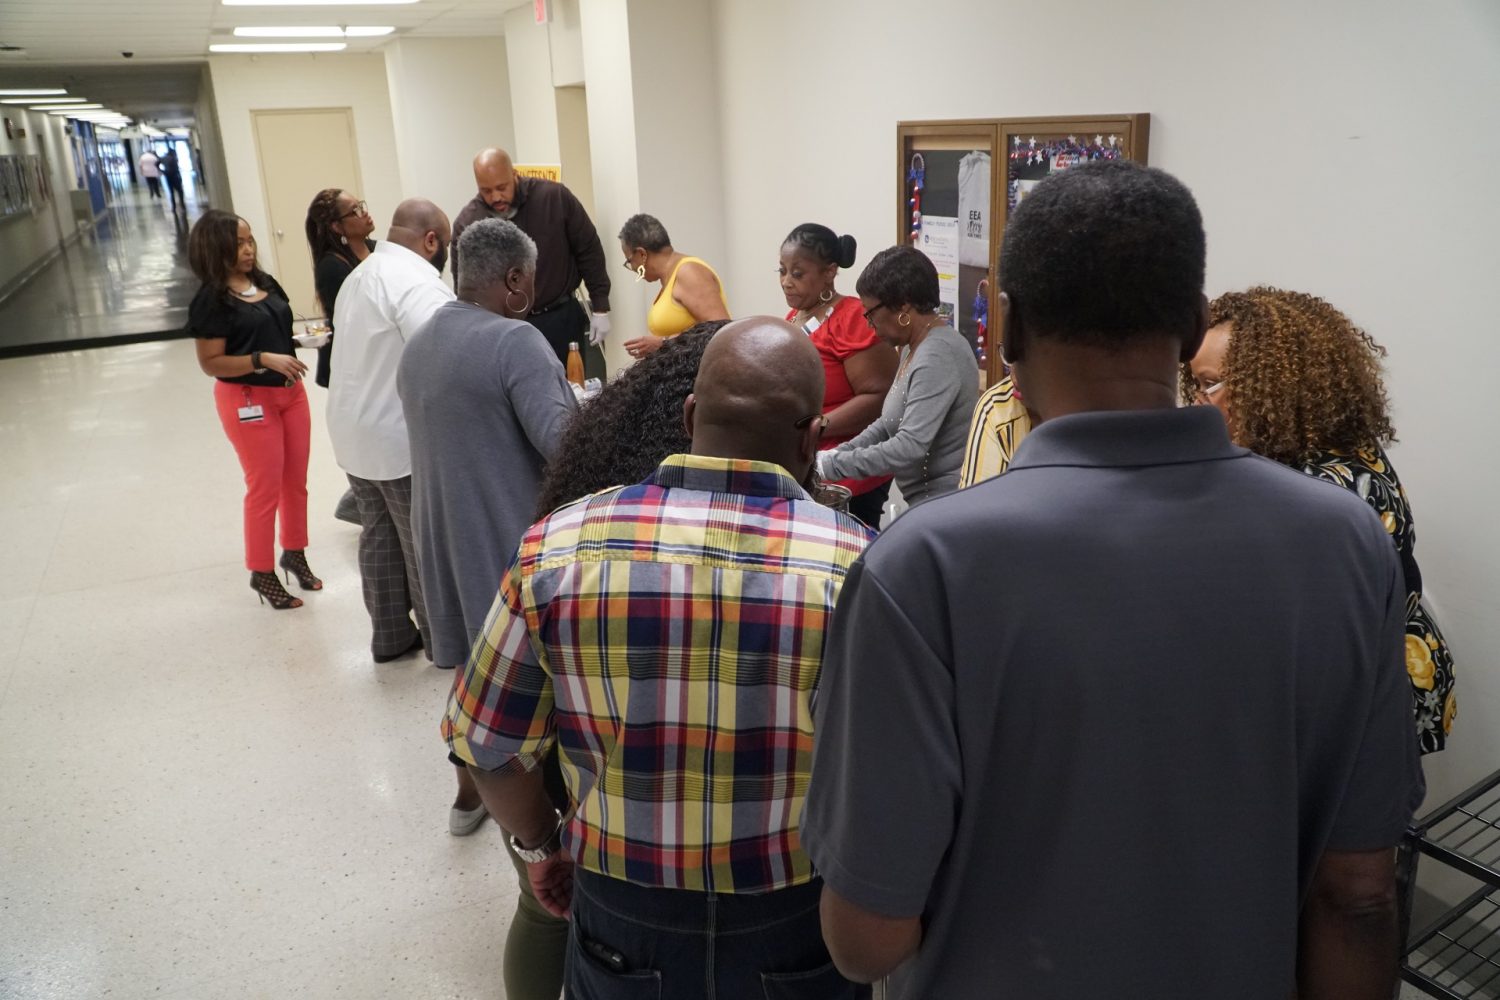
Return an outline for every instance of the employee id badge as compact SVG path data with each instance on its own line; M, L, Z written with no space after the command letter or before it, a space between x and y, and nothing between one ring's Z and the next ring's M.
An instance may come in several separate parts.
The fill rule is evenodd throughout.
M263 422L264 418L264 410L262 405L257 404L253 405L246 405L238 408L238 417L241 424Z

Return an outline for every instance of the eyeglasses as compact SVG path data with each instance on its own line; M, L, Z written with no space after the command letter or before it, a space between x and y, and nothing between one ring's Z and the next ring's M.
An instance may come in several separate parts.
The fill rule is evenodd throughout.
M863 315L866 323L873 327L873 315L881 309L886 307L884 303L880 303L868 310L864 311Z
M820 421L818 428L819 437L825 432L829 422L826 415L819 413L809 415L799 419L793 425L795 429L800 430L805 429L815 421Z
M1227 385L1227 378L1218 381L1211 385L1206 387L1199 385L1195 387L1195 392L1198 397L1205 401L1211 401L1211 397L1222 389Z
M350 210L339 217L341 221L351 216L360 216L368 214L368 208L366 202L360 200Z

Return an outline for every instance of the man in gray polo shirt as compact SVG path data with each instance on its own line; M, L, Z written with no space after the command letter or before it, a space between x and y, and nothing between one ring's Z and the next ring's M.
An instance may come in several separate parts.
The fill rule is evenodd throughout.
M822 928L842 973L869 982L898 967L897 995L912 998L1287 998L1389 998L1397 953L1392 851L1423 792L1403 663L1404 584L1395 552L1377 519L1357 497L1234 447L1215 408L1176 409L1177 362L1192 357L1205 331L1203 226L1189 191L1169 175L1125 162L1074 168L1037 186L1008 224L1001 261L1004 347L1019 389L1041 420L1003 476L915 509L877 540L851 573L838 603L821 689L803 842L825 881Z

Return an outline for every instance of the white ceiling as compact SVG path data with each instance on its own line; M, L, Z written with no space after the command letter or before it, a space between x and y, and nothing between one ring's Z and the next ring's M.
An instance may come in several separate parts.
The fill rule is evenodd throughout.
M0 46L22 46L24 54L0 54L0 88L60 87L133 116L171 125L191 119L209 43L282 41L231 37L236 26L393 25L397 32L384 38L348 39L348 52L373 51L400 37L473 37L502 35L504 11L530 5L524 0L427 0L401 5L290 7L223 6L218 0L0 0ZM121 57L124 50L135 53L131 60Z
M397 36L495 36L503 34L503 12L527 4L516 0L428 0L400 5L289 7L224 6L217 0L0 0L0 44L24 47L25 55L0 55L0 87L11 69L22 65L103 62L123 64L122 51L135 52L132 62L201 59L207 55L210 41L237 41L229 37L236 26L326 25L394 25ZM349 39L349 51L371 50L389 42L389 38ZM242 42L267 39L237 39Z

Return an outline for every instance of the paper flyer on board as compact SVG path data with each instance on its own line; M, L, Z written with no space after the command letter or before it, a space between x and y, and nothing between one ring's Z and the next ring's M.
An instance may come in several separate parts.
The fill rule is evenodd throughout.
M959 220L955 217L922 215L918 247L932 262L938 273L940 298L945 320L956 328L958 312L959 282Z

